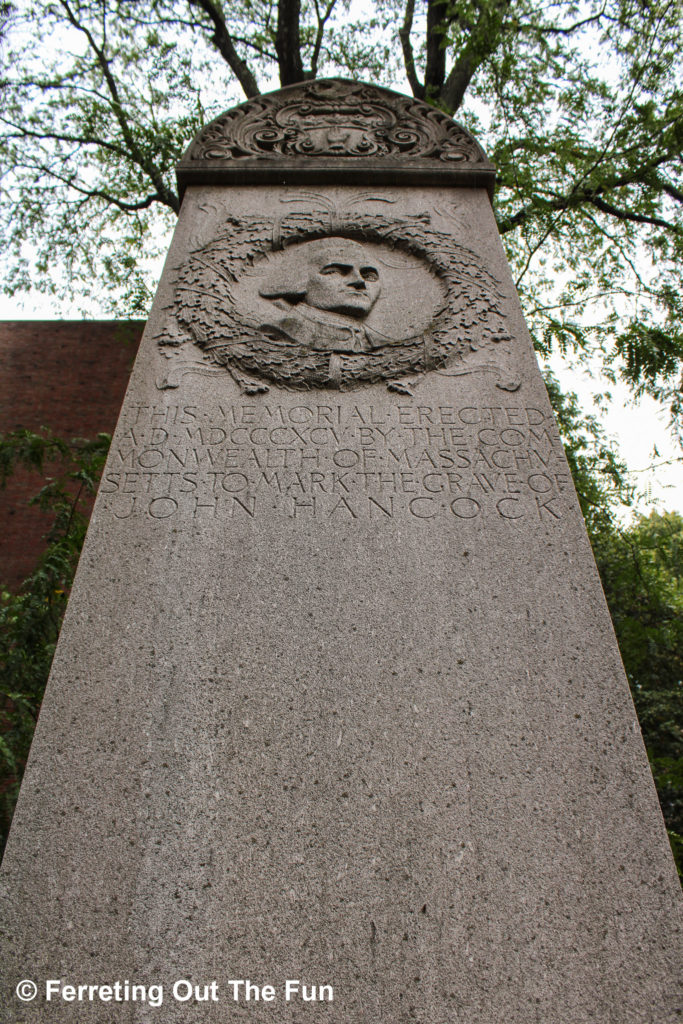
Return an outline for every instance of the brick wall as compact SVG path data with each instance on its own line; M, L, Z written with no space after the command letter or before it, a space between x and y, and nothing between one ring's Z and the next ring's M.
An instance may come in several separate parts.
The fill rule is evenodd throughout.
M22 428L36 431L45 426L62 438L80 437L93 438L100 432L113 432L144 325L143 321L0 321L0 434ZM44 480L37 473L20 471L11 478L5 490L0 492L0 584L15 589L32 570L44 546L43 536L51 523L45 514L27 505L27 500L39 491Z

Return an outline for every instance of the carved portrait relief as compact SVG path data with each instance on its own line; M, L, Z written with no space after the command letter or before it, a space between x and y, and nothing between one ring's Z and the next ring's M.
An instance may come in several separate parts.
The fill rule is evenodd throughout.
M370 336L361 324L375 305L381 290L379 260L366 246L342 237L332 237L303 243L289 249L280 261L280 266L259 289L259 296L274 300L283 317L273 312L276 332L279 326L290 338L310 347L342 352L366 351L369 346Z
M451 236L432 227L428 215L398 218L355 210L310 210L286 213L280 218L230 218L218 238L194 252L180 269L176 285L175 328L159 340L164 345L180 345L189 336L211 366L223 366L246 391L264 390L273 385L292 389L329 388L347 390L384 380L397 391L409 376L456 365L464 370L471 354L508 342L498 285L473 252L455 242Z

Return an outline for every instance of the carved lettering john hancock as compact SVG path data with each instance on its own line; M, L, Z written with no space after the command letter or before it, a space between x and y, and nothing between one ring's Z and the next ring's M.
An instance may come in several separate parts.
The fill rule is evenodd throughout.
M512 522L530 518L551 523L563 517L563 493L571 484L553 418L533 406L432 406L403 403L381 408L366 403L347 407L331 403L309 403L290 406L246 402L205 411L193 406L134 406L123 434L116 444L100 490L105 507L117 519L144 516L152 520L190 521L218 517L255 517L263 514L337 519L394 518L469 520L493 516Z

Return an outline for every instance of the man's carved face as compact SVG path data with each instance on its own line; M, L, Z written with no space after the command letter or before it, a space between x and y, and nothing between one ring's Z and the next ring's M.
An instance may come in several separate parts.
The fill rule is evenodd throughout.
M364 318L372 309L380 293L381 285L378 267L364 246L352 239L341 237L328 237L309 241L293 247L284 253L285 261L271 273L259 290L259 295L265 298L283 299L294 305L302 301L309 306L359 319Z
M340 246L337 252L331 246L311 263L305 296L305 301L308 305L324 310L363 319L370 311L378 298L381 289L378 268L369 262L361 246Z

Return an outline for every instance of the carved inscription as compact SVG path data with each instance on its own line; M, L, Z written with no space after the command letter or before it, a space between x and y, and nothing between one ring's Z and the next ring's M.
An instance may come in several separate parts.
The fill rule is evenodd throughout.
M423 520L483 520L493 516L513 523L531 518L549 523L560 521L565 507L564 491L572 487L554 421L536 407L510 404L492 407L432 406L402 402L390 407L361 404L348 406L312 401L291 406L244 401L206 411L192 405L135 406L103 480L101 492L105 508L117 519L139 517L180 523L209 518L274 516L345 520L409 518Z

